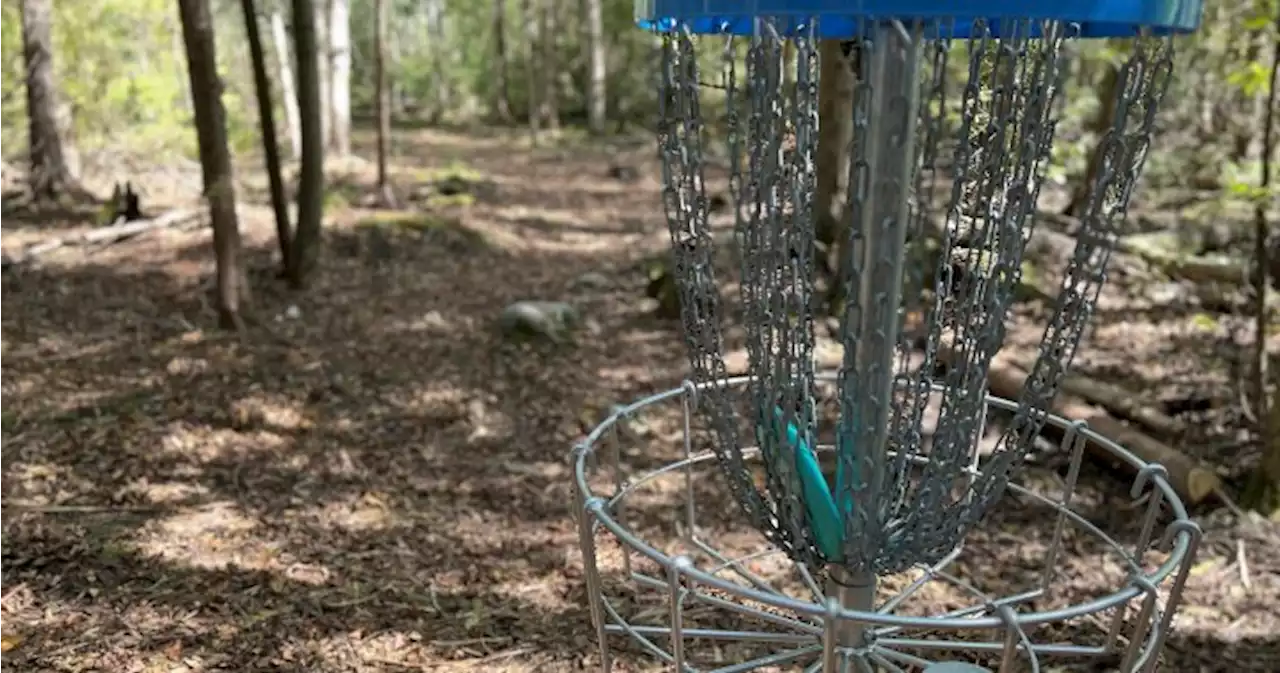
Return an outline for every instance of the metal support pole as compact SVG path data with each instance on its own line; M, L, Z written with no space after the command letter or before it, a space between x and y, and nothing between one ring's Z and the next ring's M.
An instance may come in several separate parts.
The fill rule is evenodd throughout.
M866 612L873 612L875 607L876 577L869 573L853 574L837 566L831 566L828 570L827 595L837 600L842 609ZM863 647L869 644L866 625L856 621L841 619L836 622L835 644L843 648L854 648Z

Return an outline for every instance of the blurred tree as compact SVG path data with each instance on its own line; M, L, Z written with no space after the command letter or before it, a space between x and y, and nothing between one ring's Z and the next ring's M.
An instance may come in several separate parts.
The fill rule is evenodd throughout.
M321 81L318 64L316 13L312 0L292 0L296 62L298 71L298 106L301 112L302 157L298 191L297 222L290 259L289 279L292 286L298 289L305 287L309 276L317 266L321 236L321 222L323 214L324 168L324 142L322 132L321 116L323 108L320 95Z
M526 40L525 60L526 72L526 84L528 95L527 113L531 140L534 145L538 144L540 129L540 117L539 112L542 108L541 98L545 92L541 90L537 61L538 49L538 6L536 0L520 0L520 12Z
M330 109L331 132L329 148L339 157L347 157L351 151L351 41L349 0L328 0L330 9L328 27L330 62L330 77L328 105Z
M493 66L495 85L491 114L498 123L507 124L511 122L511 113L508 46L505 33L507 4L505 0L494 0L491 26L494 40ZM599 0L588 0L595 2Z
M53 45L51 32L52 12L52 0L23 0L21 7L22 15L22 38L26 75L26 96L30 158L29 181L33 198L40 200L56 200L69 190L78 191L78 186L67 162L57 116L59 94L52 64Z
M604 134L607 114L607 97L606 90L607 68L606 48L603 33L603 16L601 4L602 0L584 0L585 9L586 37L589 67L587 94L587 107L588 127L593 134Z
M209 204L217 266L217 306L220 326L241 331L244 327L242 313L250 304L249 289L244 271L235 202L235 191L231 160L227 143L226 114L222 99L222 86L217 69L214 27L207 0L179 0L179 9L186 51L205 196Z
M375 83L376 89L375 102L377 117L377 182L379 197L383 207L392 208L397 206L397 201L388 176L387 162L388 146L391 134L391 109L390 90L387 80L387 62L386 35L388 27L387 0L374 0L375 10Z
M816 236L818 242L826 246L829 253L827 264L834 272L839 270L839 254L844 247L841 243L848 236L846 219L850 170L850 152L853 139L853 107L856 78L844 44L836 40L826 40L820 43L820 64L818 100L820 120L816 153L814 205ZM830 305L836 314L840 314L844 289L840 283L833 283L828 292Z
M1092 193L1091 187L1096 183L1105 160L1103 139L1114 124L1118 99L1120 92L1120 51L1116 51L1103 63L1102 78L1097 87L1099 104L1092 118L1086 123L1085 128L1096 140L1088 161L1087 169L1083 177L1076 181L1064 213L1073 217L1082 217L1087 210Z
M332 80L332 55L328 24L330 15L329 10L331 0L319 0L312 3L314 18L319 89L318 100L322 143L326 150L331 146L332 120L331 115L332 111L330 87ZM298 25L296 16L294 20L295 42ZM298 64L299 70L303 66Z
M281 100L285 113L286 125L288 129L294 158L301 158L301 136L297 95L294 82L291 51L282 11L276 3L272 3L270 22L278 66L281 85Z
M291 241L291 228L281 172L279 150L274 119L271 91L258 23L258 18L253 0L242 0L242 10L244 14L247 40L249 45L259 112L264 156L276 226L278 243L281 254L281 268L283 274L288 272Z
M537 48L539 62L537 67L540 78L537 85L541 90L538 114L541 118L541 123L549 130L555 131L560 129L560 118L558 88L560 69L557 52L558 44L558 12L559 0L540 0L539 5L537 34L539 42Z

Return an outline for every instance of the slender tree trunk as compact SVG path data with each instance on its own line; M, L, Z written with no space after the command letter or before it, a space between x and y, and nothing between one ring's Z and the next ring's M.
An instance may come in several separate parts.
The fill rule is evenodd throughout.
M185 59L185 50L180 23L174 24L171 17L167 17L165 21L165 29L170 33L172 49L177 62ZM178 72L176 83L182 92L182 111L188 114L194 115L194 104L192 100L186 73Z
M848 202L851 145L853 141L853 111L856 77L849 57L844 56L845 46L839 40L826 40L819 45L819 128L815 171L816 175L814 208L816 213L815 234L818 241L827 247L829 254L827 265L837 279L842 266L841 257L847 236ZM843 312L843 284L837 281L832 283L828 293L832 311L837 315Z
M69 190L78 191L78 186L69 166L58 123L58 93L52 65L52 0L23 0L21 7L23 47L26 73L27 112L29 128L30 166L29 177L33 198L55 200Z
M526 85L528 93L528 120L532 144L536 146L539 140L540 124L539 114L542 106L540 101L538 69L538 26L537 9L534 0L521 0L521 18L523 23L527 49L526 54Z
M1103 167L1104 138L1115 122L1116 102L1120 92L1120 65L1106 62L1098 90L1100 105L1094 117L1089 122L1086 128L1095 134L1096 142L1085 175L1074 187L1071 198L1064 212L1067 216L1080 217L1087 211L1092 194L1092 189Z
M330 116L332 127L332 149L339 158L349 156L351 149L350 129L351 125L350 106L351 52L350 25L350 14L348 0L330 0L330 16L328 31L331 57Z
M446 8L444 0L426 0L426 18L430 49L434 83L433 94L434 104L430 118L434 123L448 113L452 106L452 92L448 76L450 60L448 50L445 12Z
M560 128L558 101L560 68L558 61L557 38L558 0L542 0L539 16L539 34L541 50L541 63L539 69L542 76L541 85L542 121L549 130L555 131Z
M313 1L315 18L316 37L317 69L319 80L319 94L321 137L325 150L332 147L331 99L330 88L332 79L330 42L328 24L330 0L318 0L318 4ZM296 38L297 22L295 18L295 42Z
M1271 265L1269 243L1270 226L1267 217L1267 196L1272 188L1272 156L1276 147L1278 102L1280 83L1280 42L1273 47L1269 87L1263 125L1261 157L1262 161L1259 197L1254 205L1256 267L1253 284L1256 331L1253 356L1254 368L1253 395L1256 399L1258 433L1263 442L1263 458L1251 476L1243 497L1245 506L1261 511L1273 520L1280 520L1280 400L1270 399L1268 392L1268 355L1266 345L1269 320L1268 301L1268 271ZM1280 15L1276 16L1274 28L1280 34Z
M395 207L397 203L388 175L388 149L391 133L391 110L390 89L388 85L386 36L388 31L387 0L374 0L375 22L374 40L375 52L375 102L377 117L377 178L379 195L384 207Z
M492 111L493 116L499 123L510 124L511 118L508 49L506 35L506 0L494 0L492 23L492 27L494 38L494 66L495 90Z
M254 76L256 96L261 129L265 164L270 186L271 200L275 217L278 243L281 254L282 271L288 274L291 240L291 228L281 172L279 150L274 119L273 103L257 16L253 0L242 0L241 4L246 24L246 34Z
M244 272L235 202L235 195L231 160L226 138L226 112L221 98L222 86L217 70L214 28L207 0L178 0L187 57L189 79L193 102L205 196L209 204L217 266L217 302L220 327L243 330L242 310L248 310L250 302L249 288Z
M321 238L321 221L323 214L324 165L324 144L321 126L321 80L318 65L316 13L312 0L291 0L294 20L294 34L298 79L298 105L301 112L302 152L298 195L297 222L291 255L290 284L297 289L305 287L309 277L317 265Z
M607 111L607 95L606 91L607 71L606 49L603 34L602 0L585 0L587 43L589 63L587 101L588 125L590 131L595 134L603 134L605 130Z
M281 99L285 113L292 151L295 159L301 157L301 136L298 105L293 73L293 59L282 13L278 7L272 9L270 18L273 40L279 67L281 86Z

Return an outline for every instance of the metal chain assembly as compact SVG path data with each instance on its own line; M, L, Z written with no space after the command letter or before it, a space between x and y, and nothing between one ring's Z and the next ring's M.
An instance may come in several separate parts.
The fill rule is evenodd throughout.
M722 473L753 525L794 559L811 567L832 565L854 573L892 573L946 556L997 498L1031 446L1088 322L1153 130L1154 111L1173 70L1168 39L1140 38L1123 70L1115 124L1103 140L1103 161L1016 417L991 455L979 462L976 449L985 422L987 373L1003 340L1054 136L1065 44L1078 27L1054 21L975 22L963 40L951 40L952 20L865 22L843 51L855 78L848 203L834 282L842 284L844 302L839 336L844 352L838 379L837 473L818 473L818 427L814 356L819 282L826 266L815 238L814 209L819 122L817 21L756 18L754 36L725 39L721 60L739 289L735 297L720 296L705 176L708 136L702 116L698 40L687 31L663 34L660 140L666 214L685 335L695 380L708 385L698 399ZM723 324L729 315L742 316L751 381L745 405L727 389ZM756 485L743 450L758 445L766 474L762 489ZM926 437L922 421L929 404L940 405L935 430ZM907 332L908 315L924 332Z

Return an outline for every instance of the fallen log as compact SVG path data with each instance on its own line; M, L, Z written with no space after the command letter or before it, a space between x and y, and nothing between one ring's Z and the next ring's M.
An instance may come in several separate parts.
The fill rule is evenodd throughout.
M83 245L102 244L108 244L124 240L145 232L179 225L193 220L204 214L204 209L194 208L172 210L156 218L130 221L99 228L81 234L78 238L79 244Z
M1187 505L1198 504L1222 489L1222 482L1216 473L1196 460L1152 437L1115 419L1105 411L1070 394L1059 393L1052 407L1053 413L1073 421L1085 421L1092 430L1123 447L1140 459L1148 463L1160 463L1167 470L1170 484ZM1022 389L1028 373L1009 360L998 356L993 362L988 373L988 386L992 394L1016 400ZM1090 441L1086 446L1087 451L1112 463L1111 454ZM1127 470L1133 469L1126 463L1122 466Z
M170 211L155 218L130 221L96 228L78 235L52 239L40 242L27 247L14 257L5 257L5 268L31 262L43 255L63 247L96 245L103 246L110 245L133 237L149 231L183 225L201 218L207 211L202 208L186 208Z
M1120 238L1117 245L1119 251L1140 259L1151 267L1172 278L1199 283L1222 283L1240 287L1248 282L1248 272L1245 264L1237 260L1220 256L1200 256L1179 252L1171 243L1172 235L1165 233L1137 234Z
M1138 424L1149 430L1167 438L1179 437L1185 430L1184 424L1174 418L1138 401L1132 393L1120 386L1094 379L1079 373L1067 375L1061 386L1062 393L1079 398L1086 403L1101 407L1112 415ZM1009 362L1024 372L1031 370L1032 361L1025 358L1010 358Z

